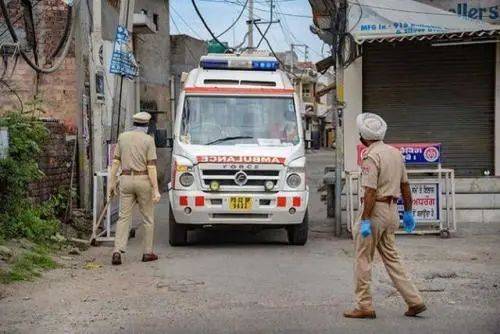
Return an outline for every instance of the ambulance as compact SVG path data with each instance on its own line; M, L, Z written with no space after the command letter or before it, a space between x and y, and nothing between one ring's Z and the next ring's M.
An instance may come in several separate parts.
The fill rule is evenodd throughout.
M169 187L170 212L169 219L170 245L175 246L187 245L189 230L222 226L249 226L253 229L286 228L289 245L305 245L308 235L308 189L305 172L306 162L304 142L298 98L287 75L279 69L279 62L273 57L250 55L224 54L210 54L201 58L199 67L193 70L184 79L176 112L173 139L171 180Z

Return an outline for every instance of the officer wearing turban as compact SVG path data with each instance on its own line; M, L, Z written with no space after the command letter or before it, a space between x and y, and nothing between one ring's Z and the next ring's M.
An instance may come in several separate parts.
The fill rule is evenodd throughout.
M121 167L120 180L120 208L115 237L115 246L112 258L112 265L118 265L122 263L121 256L126 250L128 238L132 217L132 210L136 202L143 217L144 237L142 262L156 261L159 257L153 253L154 213L154 204L158 203L160 199L157 177L156 162L157 157L154 139L147 134L148 126L151 116L148 112L139 112L133 116L133 129L122 133L118 139L111 168L108 195L108 200L116 191L117 182L116 178L117 172Z
M403 159L399 151L383 142L387 128L387 124L380 116L370 113L363 113L358 116L356 120L360 135L360 140L367 148L366 155L363 160L361 182L364 193L362 201L362 214L353 228L355 244L354 282L356 299L356 308L345 312L344 316L350 318L375 318L376 314L372 304L372 298L370 290L372 264L375 250L379 252L388 273L394 285L404 299L408 306L405 316L414 316L426 310L423 300L414 284L409 279L399 259L399 254L395 244L395 231L399 226L399 216L397 208L397 200L402 194L405 211L403 218L404 227L407 232L412 232L415 228L415 223L412 212L412 203L410 187Z

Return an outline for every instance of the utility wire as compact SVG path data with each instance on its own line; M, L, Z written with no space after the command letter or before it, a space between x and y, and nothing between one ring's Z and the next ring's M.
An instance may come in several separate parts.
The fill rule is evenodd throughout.
M21 14L20 16L19 16L14 20L12 22L13 25L23 18L25 16ZM9 29L7 28L0 34L0 38L1 37L9 31ZM42 0L38 0L34 5L33 3L33 8L39 4Z
M185 45L191 57L195 63L198 61L194 56L192 51L189 46L187 42ZM172 22L174 25L177 31L180 33L180 30L177 24L173 18L172 16L171 18Z
M67 36L65 46L59 59L57 59L53 66L49 68L42 68L35 64L21 47L19 50L20 54L29 66L33 68L36 72L41 73L49 74L54 72L59 69L70 48L72 35L74 27L74 20L72 20L70 30ZM12 38L15 43L19 42L17 34L13 27L6 7L5 0L0 0L0 8L6 24Z
M285 65L277 55L273 49L268 39L266 38L258 25L254 23L255 26L257 30L262 37L265 41L274 57L276 58L282 67L285 72L292 74L295 78L299 78L298 77L295 73L287 71Z
M411 10L392 8L380 6L370 5L365 5L367 4L360 5L358 1L358 3L348 0L347 2L350 4L356 5L361 7L365 7L379 9L392 11L410 13L424 14L428 15L447 16L455 16L453 17L460 16L454 13L450 13L444 12L445 13L437 12L427 12Z
M19 102L20 106L20 113L23 113L24 111L24 106L23 102L21 98L17 92L17 91L12 88L5 80L1 79L0 78L0 83L2 84L9 89L10 92L16 96Z
M239 14L232 24L226 29L218 35L217 34L217 39L226 33L236 25L242 16L247 6L248 2L248 0L246 0L246 1Z
M269 31L270 28L273 23L273 0L270 0L270 17L269 22L264 33L261 38L256 47L257 50L260 46L265 37Z
M203 16L199 10L196 4L195 0L191 0L193 6L197 14L205 27L209 33L212 37L214 41L215 41L219 44L226 50L228 49L215 35L206 22ZM2 0L0 0L0 1L4 1Z
M171 5L170 7L174 14L176 14L179 18L190 31L194 33L193 34L199 38L199 39L204 40L204 39L199 33L194 30L191 26L173 6Z
M305 15L289 13L281 13L284 15L293 17L306 18L312 19L314 17L310 15ZM226 3L231 4L242 6L243 4L234 0L225 0ZM266 9L260 8L258 7L254 7L254 9L263 12L268 12L268 10ZM211 2L220 2L218 1L210 0L206 0L204 1Z

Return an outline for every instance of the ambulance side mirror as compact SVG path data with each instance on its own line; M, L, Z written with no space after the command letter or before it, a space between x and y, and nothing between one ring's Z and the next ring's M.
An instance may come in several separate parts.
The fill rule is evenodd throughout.
M155 144L156 148L172 148L173 144L173 139L170 137L167 129L157 129L154 134Z

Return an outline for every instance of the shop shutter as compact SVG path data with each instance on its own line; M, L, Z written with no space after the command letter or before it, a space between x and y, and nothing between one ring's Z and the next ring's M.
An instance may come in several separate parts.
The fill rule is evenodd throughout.
M373 112L381 115L388 122L387 142L441 142L443 146L443 166L455 169L459 176L481 176L486 170L493 174L494 168L494 105L495 83L495 44L481 44L435 47L423 42L405 42L403 43L381 43L365 44L363 52L363 112Z

